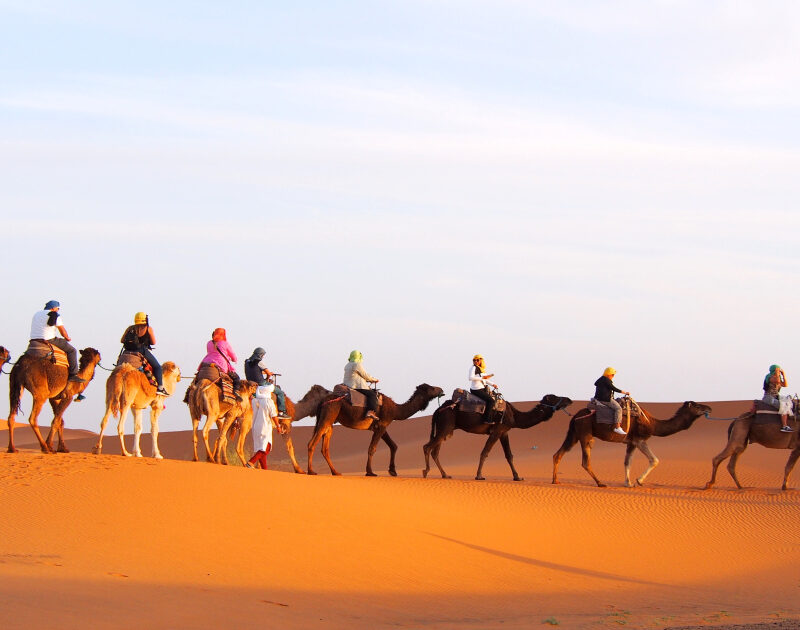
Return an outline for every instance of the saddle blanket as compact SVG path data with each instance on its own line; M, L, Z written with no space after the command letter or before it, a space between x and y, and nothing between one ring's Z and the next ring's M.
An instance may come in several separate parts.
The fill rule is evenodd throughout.
M195 376L195 382L198 382L202 380L208 380L215 381L221 377L222 373L218 366L214 364L201 364Z
M151 385L157 386L157 382L153 374L151 366L141 353L126 351L120 354L117 360L117 366L125 364L129 365L134 368L143 372Z
M27 348L24 354L36 358L45 358L49 359L57 366L68 368L68 361L66 353L56 346L45 341L37 340L30 340Z
M613 409L601 404L597 404L596 400L592 397L587 406L588 409L596 413L596 422L604 424L615 424L615 414ZM622 420L625 422L627 414L625 398L619 398L615 400L622 408L623 416ZM638 418L639 414L636 405L630 404L630 415L631 419Z
M779 410L774 406L761 400L754 400L753 411L755 415L752 422L755 424L782 424ZM795 415L797 412L797 407L795 403L794 410Z
M344 396L350 403L354 407L366 407L366 396L360 392L343 384L338 384L334 386L333 393L338 396ZM382 401L382 395L378 393L378 398L379 406Z
M484 400L461 388L456 388L453 393L451 400L457 405L457 409L466 413L472 413L483 414L486 409L486 404ZM500 422L505 414L506 405L506 401L500 398L495 401L491 420L495 422Z

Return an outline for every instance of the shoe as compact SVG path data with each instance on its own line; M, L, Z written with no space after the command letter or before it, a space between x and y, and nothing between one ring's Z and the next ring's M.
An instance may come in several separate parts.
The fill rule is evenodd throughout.
M169 396L169 393L165 390L163 386L161 387L157 387L156 394L162 396Z
M255 469L255 468L251 463L247 462L245 465L246 468Z
M614 428L613 432L622 435L626 435L626 433L620 426Z
M76 374L74 375L70 375L68 379L68 381L72 382L83 383L88 382L83 378Z
M782 426L780 430L781 430L781 432L789 433L794 431L792 428L787 425L788 426Z
M291 417L288 413L284 412L279 412L277 416L278 419L287 420L291 419Z
M81 393L82 394L78 394L74 399L75 402L80 402L83 400L85 400L86 396L85 396Z

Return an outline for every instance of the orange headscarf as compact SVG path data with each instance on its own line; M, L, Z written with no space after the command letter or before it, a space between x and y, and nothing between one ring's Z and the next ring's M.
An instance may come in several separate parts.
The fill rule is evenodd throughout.
M212 341L216 342L226 340L226 332L224 328L216 328L212 334Z

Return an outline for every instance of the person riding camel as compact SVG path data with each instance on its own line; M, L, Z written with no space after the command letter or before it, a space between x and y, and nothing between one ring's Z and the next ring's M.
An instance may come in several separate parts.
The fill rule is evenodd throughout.
M762 401L778 409L782 423L781 432L793 432L793 430L788 424L788 414L793 413L792 404L792 400L790 396L781 396L780 393L781 388L788 386L788 381L784 372L780 366L775 364L770 366L769 371L763 381L763 387L764 393Z
M362 364L363 356L361 352L357 350L353 350L350 354L344 370L343 384L350 388L358 391L366 396L367 404L367 410L366 417L376 422L379 419L377 413L379 406L377 391L369 387L369 383L377 383L380 381L367 373Z
M69 381L81 383L87 382L78 375L77 350L69 343L71 339L64 326L60 313L60 303L55 300L50 300L45 304L44 309L35 313L32 319L30 334L30 341L43 341L57 347L67 353ZM58 337L59 333L62 338Z
M163 386L163 371L161 365L151 352L151 348L156 344L156 338L153 330L149 323L149 316L143 312L137 312L134 317L134 324L126 328L120 341L123 345L123 351L141 354L149 364L157 384L157 394L165 397L169 395Z
M486 405L484 413L484 422L488 423L492 423L492 411L494 407L495 400L490 388L498 389L498 385L490 380L495 374L485 374L486 366L485 359L479 354L475 354L472 360L472 365L469 370L469 390L471 394L485 401Z
M604 371L602 376L596 380L594 384L596 388L594 398L596 404L614 410L614 432L621 435L626 435L626 431L621 428L622 410L621 406L613 399L613 393L621 393L629 397L629 392L621 390L614 385L612 381L617 371L612 367L607 367Z
M274 373L269 370L267 366L265 357L266 351L260 347L256 347L249 358L244 361L245 378L256 383L260 387L266 386L271 382L274 386L274 391L277 400L278 416L279 419L287 419L290 417L287 412L285 394L281 388L274 381Z
M207 353L201 362L198 370L206 365L216 365L222 374L229 376L233 380L234 392L238 389L240 378L236 372L233 364L237 361L236 353L226 339L226 330L223 328L216 328L212 333L212 338L207 343L206 349ZM236 395L237 399L241 400L237 393Z

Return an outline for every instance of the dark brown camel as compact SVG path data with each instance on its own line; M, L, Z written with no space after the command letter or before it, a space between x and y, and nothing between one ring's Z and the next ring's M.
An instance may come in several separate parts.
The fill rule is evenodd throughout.
M12 369L9 378L10 409L8 418L9 438L8 453L18 452L14 445L13 437L15 418L20 409L21 398L23 389L30 391L33 397L33 404L29 417L30 424L44 453L53 453L53 438L57 433L59 441L58 452L68 452L63 439L63 414L72 401L74 396L83 392L93 378L96 366L100 360L100 353L92 348L84 348L80 353L78 376L86 380L83 383L68 381L68 367L53 364L48 358L34 358L28 355L21 356ZM54 413L54 418L46 440L42 436L37 423L38 417L44 404L49 400Z
M571 419L566 437L562 445L553 457L553 484L558 484L557 475L558 465L562 458L576 443L580 442L582 450L582 465L599 487L606 487L593 472L591 465L591 451L595 437L604 441L626 444L625 467L625 485L631 488L633 484L630 479L630 463L634 449L638 448L649 460L649 466L636 480L637 484L642 485L648 475L660 462L647 445L647 441L651 436L665 437L690 428L697 418L710 412L711 408L707 405L686 400L669 420L659 420L640 407L641 415L631 415L630 426L627 435L614 434L614 424L597 423L596 415L587 408L581 410Z
M460 411L453 402L446 403L433 413L430 440L423 446L426 468L421 472L426 478L430 468L430 456L432 456L443 478L450 478L443 469L438 456L443 442L451 436L456 428L471 433L489 436L481 453L475 480L484 480L482 469L485 461L496 442L500 441L515 481L521 481L513 463L513 455L511 451L508 433L513 428L527 429L552 418L555 411L566 408L572 402L570 398L548 394L530 411L522 412L508 402L501 422L489 424L483 421L483 414Z
M709 490L715 482L717 470L721 462L730 457L727 468L737 487L742 489L735 470L738 459L747 447L748 443L753 442L774 449L790 449L791 451L785 467L782 490L787 490L788 478L800 455L800 439L797 432L800 425L796 419L789 418L789 423L795 430L791 433L781 432L779 422L764 424L755 424L752 412L748 412L740 416L730 424L728 431L728 442L725 448L712 461L712 474L710 479L704 487Z
M337 422L346 427L359 430L373 430L373 435L369 446L366 472L366 476L376 476L372 469L372 459L377 447L378 441L382 439L390 449L390 462L388 473L396 477L395 458L397 446L387 433L388 426L395 420L406 420L414 414L425 409L433 399L443 395L442 388L421 383L415 390L409 400L402 404L397 404L385 394L378 414L380 419L374 423L365 416L365 409L361 407L354 407L340 395L332 394L321 404L313 434L308 444L308 473L313 475L312 460L314 450L318 442L322 440L321 451L333 475L340 475L335 469L329 455L330 441L334 423Z
M281 433L284 439L291 462L296 473L305 474L304 470L299 466L296 459L291 436L292 423L306 417L315 417L320 404L331 392L320 385L314 385L296 404L286 395L286 407L288 418L278 419ZM244 466L246 461L244 453L244 442L252 427L252 415L248 421L245 417L237 428L240 431L236 447L237 453ZM277 406L277 401L273 392L273 400Z
M2 370L2 366L10 360L10 352L4 347L0 345L0 370Z

